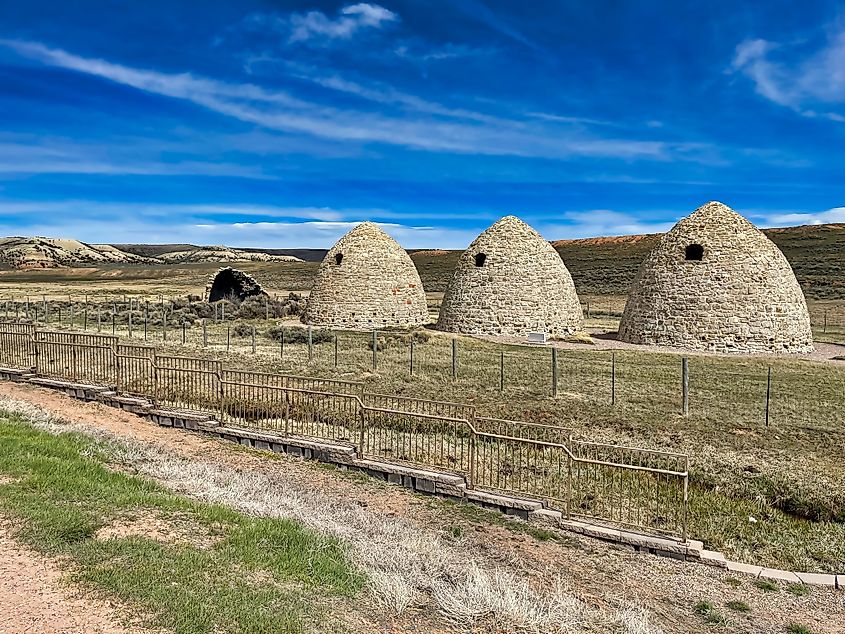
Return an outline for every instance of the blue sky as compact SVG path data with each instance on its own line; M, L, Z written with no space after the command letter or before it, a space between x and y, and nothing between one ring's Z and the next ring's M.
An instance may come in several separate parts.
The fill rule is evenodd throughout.
M845 221L845 17L837 2L610 2L442 0L350 3L307 1L171 2L63 2L0 0L0 234L74 237L91 242L186 242L272 247L326 247L359 220L377 220L406 247L461 248L501 215L517 214L551 239L661 231L708 200L720 199L762 226Z

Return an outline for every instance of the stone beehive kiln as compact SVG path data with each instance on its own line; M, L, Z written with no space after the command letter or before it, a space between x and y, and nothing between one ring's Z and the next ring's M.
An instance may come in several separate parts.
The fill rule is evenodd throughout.
M544 332L553 336L570 334L583 328L582 311L571 276L557 252L540 234L515 216L507 216L498 221L480 235L461 256L443 299L437 328L456 333L523 336L530 332Z
M619 329L619 338L627 342L672 346L721 352L765 353L774 352L810 352L813 348L810 321L803 293L788 262L777 246L747 220L722 203L709 202L679 222L663 238L641 266L632 286Z
M250 275L232 267L221 267L206 285L205 297L206 301L213 302L225 299L230 299L242 301L249 297L266 295L259 283Z
M397 326L410 327L424 324L428 317L426 298L418 272L405 250L379 227L370 222L364 222L345 234L328 252L317 271L302 320L308 324L356 329L367 329Z

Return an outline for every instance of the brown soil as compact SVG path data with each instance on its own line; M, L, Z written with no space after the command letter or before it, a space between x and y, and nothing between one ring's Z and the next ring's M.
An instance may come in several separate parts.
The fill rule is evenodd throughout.
M529 535L492 523L474 522L437 499L420 496L382 482L323 468L316 463L239 448L219 439L153 425L136 416L95 403L82 403L59 393L25 384L0 383L0 394L39 405L64 419L110 431L117 435L164 446L188 457L229 465L234 469L259 471L274 479L319 490L361 504L373 512L400 516L416 525L445 531L457 525L462 526L468 554L508 564L539 584L550 585L559 579L576 594L594 606L614 608L621 601L642 605L653 613L665 633L708 633L713 630L693 611L697 601L710 600L728 619L727 631L734 633L781 633L793 622L807 626L814 634L841 634L845 615L845 592L815 586L807 597L796 597L782 589L768 594L753 586L752 579L702 565L635 553L603 542L560 532L559 541L541 541ZM380 631L409 631L430 632L443 626L411 613L395 623L382 621L375 613L358 612L354 631L371 631L363 619L378 618ZM745 601L752 609L746 614L731 612L724 603L734 600Z
M161 543L174 544L180 543L189 544L201 548L210 548L220 539L216 536L209 534L207 529L200 526L190 518L179 514L164 517L148 510L143 510L128 515L101 528L96 533L95 538L102 540L135 536L141 536Z
M116 607L98 598L77 595L62 580L62 571L57 564L17 544L7 536L9 525L0 523L0 629L0 633L8 634L39 633L64 634L121 634L140 631L123 627Z

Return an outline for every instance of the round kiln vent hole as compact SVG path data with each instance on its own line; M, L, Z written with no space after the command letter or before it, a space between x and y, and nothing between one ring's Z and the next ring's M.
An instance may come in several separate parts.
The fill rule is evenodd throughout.
M685 259L688 261L700 261L703 259L704 247L699 244L691 244L686 247L685 252Z
M336 265L340 265L342 262L343 258L343 254L338 252L335 256L335 261Z
M488 256L484 253L479 253L475 255L475 266L478 267L483 267L486 261L487 257Z

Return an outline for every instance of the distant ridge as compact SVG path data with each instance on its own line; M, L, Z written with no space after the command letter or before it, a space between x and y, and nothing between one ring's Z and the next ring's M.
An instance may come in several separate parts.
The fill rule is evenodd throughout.
M551 242L563 259L573 276L579 293L592 294L625 294L641 263L664 234L635 235L559 240ZM845 223L826 224L764 229L764 233L780 248L790 263L806 295L818 299L845 297Z
M138 255L157 258L164 255L181 252L192 252L215 247L204 247L192 244L180 244L114 244L113 246L121 250ZM274 256L292 256L300 260L308 262L318 262L322 260L328 249L265 249L245 247L244 248L232 247L229 249L244 254L264 254ZM248 259L249 255L245 255L243 259Z
M8 267L22 269L47 269L85 265L93 265L109 263L122 264L137 264L155 262L147 258L120 250L110 245L97 245L84 243L74 239L14 236L0 239L0 264Z

